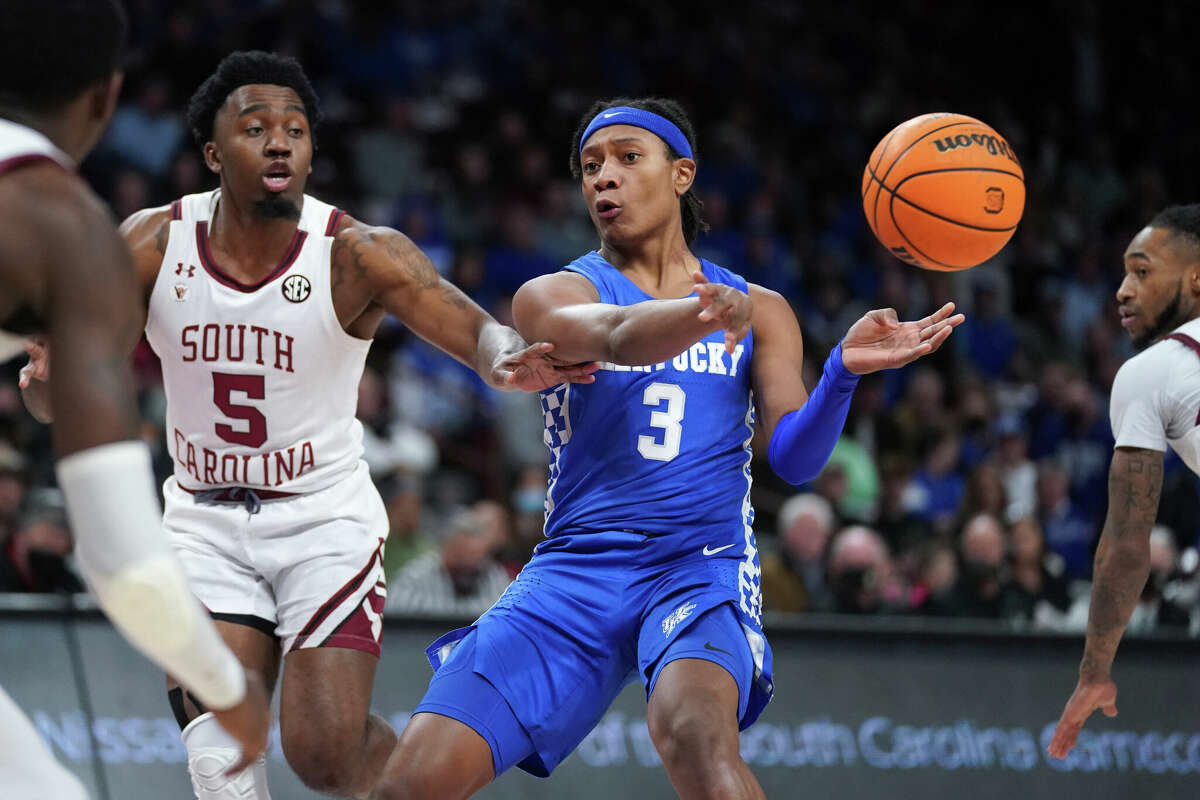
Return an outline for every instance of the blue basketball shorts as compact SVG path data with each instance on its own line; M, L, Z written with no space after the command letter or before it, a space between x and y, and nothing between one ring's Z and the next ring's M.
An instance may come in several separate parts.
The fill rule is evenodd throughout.
M606 559L603 554L554 553L535 557L497 604L472 626L444 635L426 650L436 670L426 694L415 711L441 714L465 723L489 743L497 776L515 764L537 776L546 776L583 741L625 685L640 677L649 699L665 665L682 658L702 659L722 666L738 685L740 729L754 722L771 696L770 650L756 625L749 623L711 562L676 563L659 569L629 569L627 559Z

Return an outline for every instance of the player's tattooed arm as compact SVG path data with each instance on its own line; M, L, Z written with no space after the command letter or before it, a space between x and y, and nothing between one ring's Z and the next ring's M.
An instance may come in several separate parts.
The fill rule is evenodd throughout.
M384 313L391 313L418 335L475 370L494 388L534 391L570 380L590 380L591 367L572 367L552 361L547 354L554 348L544 344L528 345L515 330L499 323L454 285L440 277L430 259L405 235L390 228L366 226L353 220L344 220L336 233L331 257L334 304L344 328L357 335L371 335Z
M1115 450L1109 473L1109 500L1107 516L1096 554L1085 651L1080 667L1080 680L1092 683L1107 679L1118 645L1146 582L1149 571L1149 536L1157 514L1162 483L1163 453L1154 450L1120 447Z

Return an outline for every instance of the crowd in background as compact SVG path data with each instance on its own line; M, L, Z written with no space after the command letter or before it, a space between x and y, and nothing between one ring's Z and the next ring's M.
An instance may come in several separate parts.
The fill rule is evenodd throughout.
M398 227L422 247L442 273L505 322L515 287L596 247L597 239L567 165L568 147L581 113L597 98L654 94L681 99L697 127L698 189L710 229L694 246L700 254L788 297L802 323L810 387L829 348L865 309L888 306L913 319L953 298L968 319L936 357L860 381L843 438L820 478L798 490L773 476L757 441L753 495L767 609L981 616L1069 630L1084 625L1092 556L1105 513L1112 438L1106 405L1113 375L1132 350L1116 319L1114 296L1126 242L1165 204L1197 200L1192 155L1198 113L1189 92L1195 65L1185 4L1154 4L1127 26L1117 5L1050 2L1034 21L1017 12L989 15L985 25L970 7L904 0L879 7L865 0L812 4L745 0L732 20L727 5L710 2L593 7L531 2L269 2L129 0L134 37L123 100L106 137L83 171L119 216L215 186L182 122L186 100L222 56L234 49L270 49L298 56L316 86L325 114L308 191L366 221ZM358 397L368 462L389 510L390 608L471 614L488 607L540 540L547 464L537 398L489 391L473 373L388 321L373 345ZM1025 216L1011 243L989 263L958 274L925 272L900 263L874 243L857 196L863 165L875 142L902 120L931 110L952 110L982 118L1007 137L1024 165L1028 192ZM69 532L55 491L48 431L25 414L15 387L20 358L0 370L0 590L74 591ZM1168 453L1162 504L1151 546L1153 571L1132 629L1175 628L1200 634L1196 546L1200 512L1197 478ZM146 438L156 450L160 477L171 470L162 429L164 400L154 355L143 345L134 357Z

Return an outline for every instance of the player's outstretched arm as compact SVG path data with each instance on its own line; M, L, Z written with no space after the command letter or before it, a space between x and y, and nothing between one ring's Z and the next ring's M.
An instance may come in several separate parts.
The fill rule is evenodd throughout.
M693 273L697 296L665 300L650 300L627 306L600 303L597 291L590 281L576 273L560 272L534 278L520 288L513 299L514 322L522 335L533 341L546 341L554 344L556 358L569 362L602 361L617 364L638 366L668 361L713 331L726 330L726 348L730 353L750 329L753 306L750 296L730 286L709 283L702 272Z
M781 295L753 284L750 291L755 303L755 352L752 365L759 418L769 441L768 460L777 475L798 486L817 476L829 458L843 429L859 374L902 365L938 349L962 319L962 315L952 315L953 303L920 321L900 323L892 309L871 311L856 323L826 360L820 381L809 396L802 379L803 343L796 317Z
M429 259L406 235L389 228L368 226L344 217L331 253L335 292L353 299L348 317L355 318L376 308L396 316L415 333L478 372L494 388L536 391L565 382L590 382L596 365L571 365L551 356L555 346L541 341L530 346L514 329L500 324L452 283L442 279Z
M1111 668L1120 640L1149 576L1149 538L1157 514L1162 483L1163 453L1155 450L1119 447L1114 452L1109 474L1109 496L1107 516L1095 558L1086 641L1077 684L1061 715L1047 752L1057 758L1064 758L1074 746L1082 726L1094 710L1102 709L1107 716L1115 716L1117 688L1111 677Z
M62 180L28 203L42 215L29 220L29 229L39 231L41 257L29 259L45 276L42 304L46 311L49 343L55 354L55 367L49 381L51 406L56 419L53 434L59 458L57 472L76 539L76 553L84 576L108 616L130 642L194 692L207 705L223 712L230 731L252 758L264 750L270 718L265 692L259 692L190 591L163 534L148 448L139 438L128 355L141 333L143 316L138 281L128 251L104 209L77 179L64 175Z

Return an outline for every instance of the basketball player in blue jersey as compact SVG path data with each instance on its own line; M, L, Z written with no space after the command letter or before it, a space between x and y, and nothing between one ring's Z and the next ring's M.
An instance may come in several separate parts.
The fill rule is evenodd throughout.
M762 633L758 562L750 500L750 446L756 415L766 427L772 467L793 484L810 480L823 467L840 433L858 375L905 364L938 348L962 319L949 304L921 321L899 323L893 310L873 310L855 324L830 356L811 396L801 382L802 344L798 323L783 297L693 255L689 247L702 225L691 188L697 169L691 125L677 103L658 99L595 104L582 121L571 164L601 238L601 249L524 285L513 300L515 321L523 337L553 342L558 359L603 363L591 386L558 386L541 393L551 458L545 540L509 590L476 624L442 637L427 650L436 674L389 760L372 798L466 798L513 764L544 777L579 744L627 682L639 678L647 689L649 731L674 787L683 798L762 798L762 790L738 754L738 731L754 722L772 694L771 651Z

